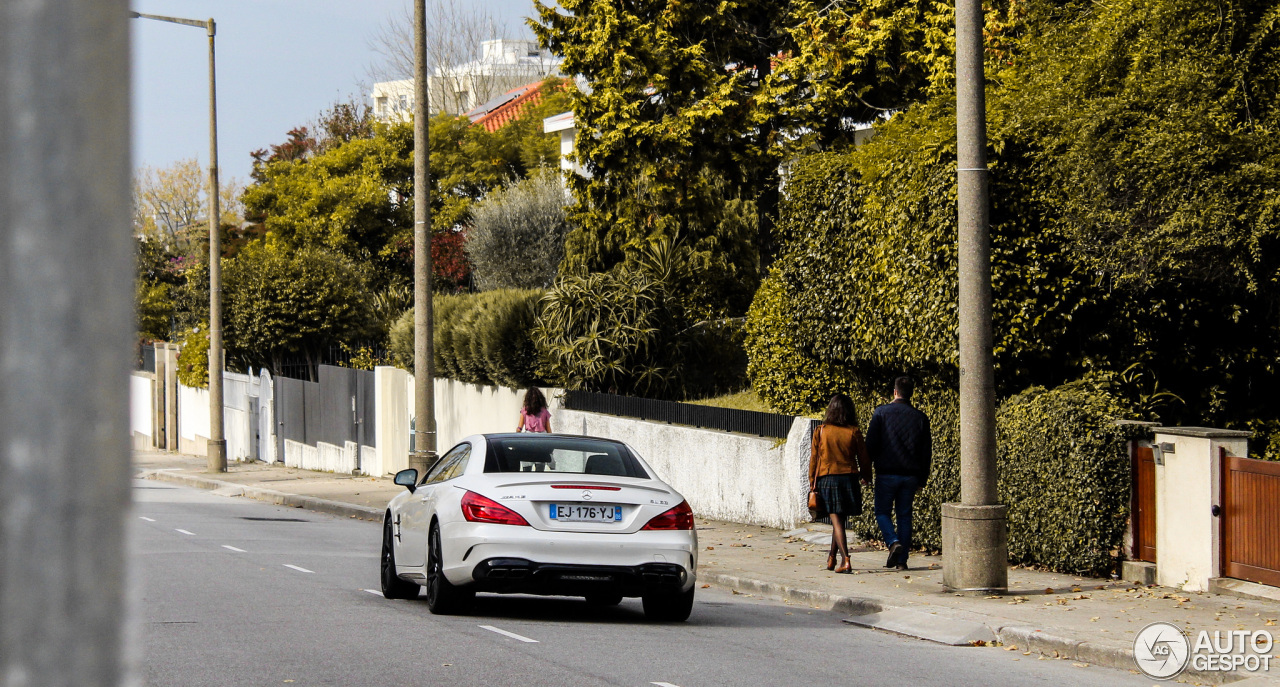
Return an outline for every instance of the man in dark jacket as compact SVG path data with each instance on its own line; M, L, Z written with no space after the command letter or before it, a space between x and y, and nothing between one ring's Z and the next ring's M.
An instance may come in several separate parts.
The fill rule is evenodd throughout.
M874 514L890 553L885 566L905 570L911 544L913 503L915 492L926 484L931 467L932 445L930 422L925 414L912 406L910 400L914 386L910 377L895 378L893 402L876 408L868 426L866 444L875 470L874 499ZM893 516L896 511L897 527L895 532Z

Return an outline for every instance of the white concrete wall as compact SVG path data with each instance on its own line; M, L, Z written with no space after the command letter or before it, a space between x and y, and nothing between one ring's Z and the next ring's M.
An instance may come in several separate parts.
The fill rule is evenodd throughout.
M557 431L620 440L632 447L657 472L657 476L683 494L697 516L723 520L790 529L808 520L807 504L809 451L812 420L800 419L794 423L787 441L575 411L561 410L551 418Z
M257 452L254 444L256 437L256 429L253 417L249 410L256 401L258 394L259 381L257 376L231 372L224 372L224 429L228 461L250 461L255 459Z
M130 428L132 434L144 436L150 438L153 434L153 424L154 414L153 398L154 374L136 371L130 375Z
M634 448L661 477L684 495L697 515L702 517L792 529L809 518L806 502L810 442L814 420L798 419L786 441L562 409L562 390L544 387L552 415L552 430L561 433L590 435L624 441ZM437 420L437 447L440 454L471 434L515 431L524 390L468 384L448 379L435 380ZM408 466L408 436L414 405L413 377L395 368L377 368L376 375L378 460L363 464L369 474L387 474ZM301 447L291 451L286 441L286 464L320 464L321 458L304 458Z
M284 460L285 466L303 469L348 474L357 472L357 452L372 447L358 447L355 442L347 442L342 446L321 442L314 446L286 439L284 443L285 456Z
M437 452L442 454L465 437L474 434L512 432L517 428L525 390L470 384L438 377L434 383L437 427ZM414 377L402 371L384 373L386 395L380 388L375 377L375 386L378 402L377 446L400 452L392 455L383 454L383 467L390 472L408 467L408 440L415 404ZM552 430L563 431L555 423L554 415L561 407L561 390L544 386L543 391L553 416ZM394 442L399 435L403 437L404 444L384 444L382 438L384 430ZM402 381L404 385L401 394L403 405L393 397L394 387ZM395 457L403 454L403 460Z
M377 465L369 464L366 469L367 474L382 475L393 473L408 467L409 437L409 423L413 407L411 376L403 370L393 367L381 366L375 368L375 401L376 405L375 440Z
M1218 577L1221 569L1220 554L1219 521L1211 513L1212 505L1219 503L1220 485L1220 449L1225 447L1230 455L1247 455L1247 440L1242 437L1214 436L1214 431L1200 428L1158 428L1155 433L1155 445L1172 444L1175 451L1162 453L1163 465L1156 463L1155 474L1157 584L1192 591L1206 591L1211 578Z
M208 389L188 387L180 383L177 386L177 416L179 444L178 449L182 454L207 455L206 443L210 435L209 394Z

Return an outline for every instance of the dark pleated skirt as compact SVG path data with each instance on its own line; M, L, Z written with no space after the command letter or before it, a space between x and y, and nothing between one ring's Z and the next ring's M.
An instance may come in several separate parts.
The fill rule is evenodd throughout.
M863 507L862 500L862 491L852 474L843 474L839 475L826 475L818 478L815 486L819 501L819 507L816 514L818 520L826 520L828 514L834 513L842 517L858 516L862 514Z

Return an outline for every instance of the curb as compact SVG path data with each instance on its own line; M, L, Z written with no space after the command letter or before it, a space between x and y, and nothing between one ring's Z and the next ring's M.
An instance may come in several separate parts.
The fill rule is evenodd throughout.
M801 589L784 584L739 577L722 573L700 573L697 578L704 583L734 591L742 590L761 596L792 603L805 605L852 615L864 615L881 612L890 607L873 598L836 595L818 591Z
M1060 636L1032 626L1020 625L996 625L985 623L1001 645L1015 645L1047 657L1065 659L1125 671L1135 671L1136 665L1132 649L1121 648ZM798 588L780 583L768 582L719 573L702 573L698 578L704 583L733 591L742 591L776 600L807 605L850 615L865 615L893 610L915 610L910 608L888 604L874 598L837 595ZM1188 668L1179 675L1179 679L1189 678L1201 683L1222 684L1246 678L1258 678L1253 674L1238 672L1201 672ZM918 635L906 635L927 640L929 638Z
M351 518L381 522L385 509L367 507L314 497L304 496L256 487L249 487L225 481L185 474L179 474L166 470L152 470L138 474L139 478L177 483L192 487L216 491L222 496L242 496L279 505L316 511Z

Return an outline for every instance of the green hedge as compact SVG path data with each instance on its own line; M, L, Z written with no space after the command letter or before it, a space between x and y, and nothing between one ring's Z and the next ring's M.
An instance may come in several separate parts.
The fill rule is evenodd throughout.
M1009 505L1009 554L1011 562L1043 566L1071 574L1106 574L1113 570L1115 551L1122 545L1130 501L1130 460L1126 444L1136 431L1130 426L1115 426L1116 419L1128 416L1129 409L1097 381L1078 381L1052 389L1032 388L1002 402L997 410L998 454L998 494L1000 502ZM916 405L930 417L934 435L934 466L928 485L915 497L914 544L933 552L941 549L941 503L959 500L959 432L958 397L954 391L924 388L916 393ZM872 492L867 488L864 515L854 520L855 531L864 538L880 539L871 507ZM857 405L864 425L871 415L872 399L864 399Z
M953 384L957 378L957 274L954 112L946 102L918 105L878 127L878 134L856 150L803 155L790 167L776 231L782 249L748 314L747 343L753 387L770 405L792 413L815 411L845 379L878 379L906 371ZM1085 290L1062 252L1061 241L1040 220L1052 210L1041 207L1021 181L1018 170L1025 166L1012 143L993 139L991 207L995 347L998 385L1008 394L1044 379L1069 379L1079 372L1061 372L1064 356L1055 356L1051 346L1063 340L1080 303L1098 299L1100 290Z
M209 375L209 348L208 325L204 324L200 327L187 330L182 339L177 361L177 377L179 382L189 387L196 388L207 388Z
M542 291L538 290L501 289L475 294L438 295L433 298L434 341L434 358L437 375L471 383L521 388L542 382L536 373L537 357L531 336ZM389 348L398 366L413 371L413 312L411 308L398 321L391 331Z

